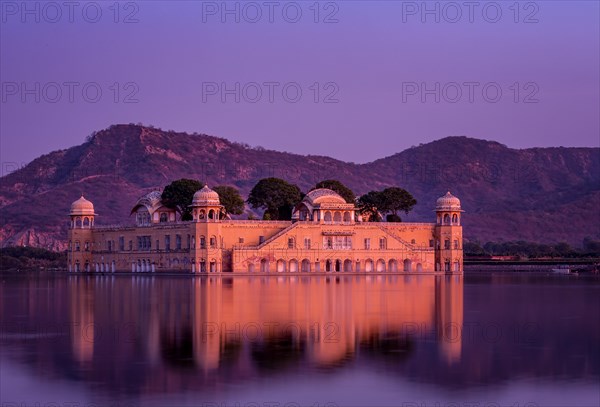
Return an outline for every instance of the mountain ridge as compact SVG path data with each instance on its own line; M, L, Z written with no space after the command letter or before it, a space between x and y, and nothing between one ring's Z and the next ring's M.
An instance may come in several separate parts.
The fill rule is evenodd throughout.
M450 190L461 199L466 212L464 222L466 238L479 241L526 240L542 242L566 241L579 246L585 236L600 237L600 162L600 147L541 147L514 149L497 142L462 136L451 136L409 148L386 157L362 164L351 163L321 155L303 155L250 146L206 134L165 131L147 126L119 124L94 133L82 144L42 155L20 169L0 178L0 246L29 245L55 249L64 249L69 206L82 193L93 201L100 216L97 224L130 223L129 210L142 193L163 187L177 178L195 178L213 185L228 184L236 186L245 197L259 178L276 176L297 184L305 191L321 180L335 177L359 194L393 185L404 187L417 198L418 204L412 213L403 217L407 221L432 221L435 199Z

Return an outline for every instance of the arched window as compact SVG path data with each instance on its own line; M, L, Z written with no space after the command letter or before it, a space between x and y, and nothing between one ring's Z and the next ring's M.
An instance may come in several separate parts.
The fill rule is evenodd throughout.
M324 221L327 222L331 222L332 220L332 216L330 211L326 211L324 215Z
M208 219L213 220L215 218L215 214L214 210L210 209L212 210L209 210L208 215Z
M336 211L334 214L334 219L333 217L334 222L339 223L342 221L342 216L340 212Z
M351 222L351 216L350 212L346 212L348 211L344 212L343 219L344 222Z
M444 224L449 225L450 223L450 216L449 214L445 214L444 217Z
M453 248L455 249L459 249L459 242L458 240L454 240L453 244Z
M160 214L160 221L161 223L168 222L168 214L165 212L164 212Z
M203 220L205 217L205 212L204 210L200 210L199 215L198 213L198 218L199 220Z
M458 224L458 218L457 214L453 214L452 217L452 224Z
M89 228L90 226L90 219L87 217L85 217L83 221L83 227L85 228Z
M217 241L215 236L214 235L210 237L210 241L209 243L211 248L216 248L217 244Z

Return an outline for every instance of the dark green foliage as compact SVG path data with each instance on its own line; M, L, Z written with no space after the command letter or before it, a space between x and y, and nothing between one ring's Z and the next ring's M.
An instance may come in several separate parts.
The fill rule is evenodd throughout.
M386 217L386 221L389 222L402 222L402 220L400 216L396 214L388 214Z
M354 192L339 181L330 179L331 180L325 180L317 183L313 189L324 188L330 189L336 192L345 199L347 203L355 203L356 198Z
M382 203L381 194L379 191L371 191L359 197L357 202L360 213L364 216L368 217L370 222L378 222L380 219L379 210Z
M204 184L199 181L191 179L180 179L172 182L164 188L161 197L163 204L168 207L176 210L180 215L182 221L192 220L191 210L190 206L192 203L194 193L204 187Z
M8 247L0 249L0 270L32 269L39 268L66 268L66 252L56 252L34 247L14 247Z
M483 246L476 242L465 242L463 247L465 256L469 257L478 256L518 256L526 258L566 258L589 257L596 257L600 256L600 242L592 240L591 238L584 239L584 249L578 249L571 247L568 243L562 242L555 244L542 244L533 242L521 241L495 242L487 242Z
M247 202L254 208L261 208L266 211L262 219L279 220L290 220L293 208L302 198L302 193L298 186L289 183L282 179L276 178L266 178L260 180L253 188L250 193Z
M361 196L358 200L358 206L361 214L369 216L369 221L379 221L380 217L379 213L389 214L386 219L391 222L401 222L401 218L397 214L400 210L408 214L417 203L416 199L407 191L401 188L395 187L390 187L380 191L371 191L366 194Z
M235 215L239 215L243 213L245 206L245 202L236 188L231 186L221 185L213 188L213 190L219 194L220 202L225 208L226 213Z
M385 213L391 213L395 215L401 210L407 214L413 209L417 202L415 198L410 193L404 189L396 187L390 187L383 190L380 197L381 201L379 210Z

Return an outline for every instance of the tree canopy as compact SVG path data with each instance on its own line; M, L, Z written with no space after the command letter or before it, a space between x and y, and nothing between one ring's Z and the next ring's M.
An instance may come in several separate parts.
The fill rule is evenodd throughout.
M380 220L380 214L388 214L386 219L390 222L400 222L401 218L397 213L401 211L409 213L417 203L416 199L407 191L398 187L390 187L380 191L371 191L358 198L358 206L361 213L369 218L369 221L375 222Z
M355 203L356 198L354 192L349 188L337 180L331 179L325 180L318 182L313 189L324 188L330 189L334 191L344 198L347 203Z
M278 220L290 220L293 208L302 198L302 193L299 187L282 179L276 178L266 178L260 180L253 188L250 193L247 202L254 208L260 208L265 209L263 219Z
M245 201L241 196L239 192L235 187L224 185L219 185L221 186L216 186L212 189L219 194L220 202L224 207L226 213L236 215L241 215L244 211L245 205Z
M381 202L381 193L378 191L371 191L363 195L358 198L358 205L359 211L362 215L368 217L369 222L378 222L380 219L379 209Z
M413 209L417 202L415 198L406 190L398 187L390 187L381 191L381 199L380 210L385 213L390 213L397 216L397 212L402 211L407 214Z
M170 183L170 184L165 187L161 195L161 199L164 205L177 211L180 215L182 221L192 220L193 219L190 206L192 203L194 193L204 187L204 184L199 181L191 179L180 179Z

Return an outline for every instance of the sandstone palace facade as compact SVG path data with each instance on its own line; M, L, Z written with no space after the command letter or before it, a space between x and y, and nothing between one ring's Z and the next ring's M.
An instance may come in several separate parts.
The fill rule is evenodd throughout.
M176 211L161 204L160 192L154 191L139 199L131 211L135 218L135 226L101 226L95 224L96 215L93 204L82 196L71 205L69 234L68 267L70 272L153 272L212 273L435 273L463 274L461 210L460 200L449 192L436 201L436 223L362 222L355 206L346 202L340 195L330 189L317 189L309 192L294 209L291 221L240 220L222 219L223 208L217 193L206 186L194 194L192 207L193 221L178 221Z

